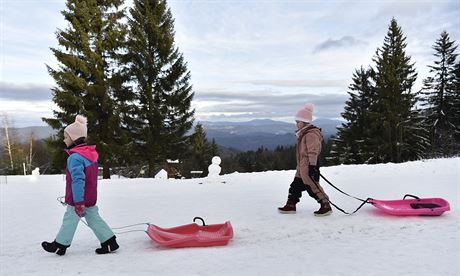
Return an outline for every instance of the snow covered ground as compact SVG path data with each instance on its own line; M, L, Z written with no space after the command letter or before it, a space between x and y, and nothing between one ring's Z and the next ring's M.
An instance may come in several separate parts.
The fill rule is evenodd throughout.
M335 184L349 193L362 198L397 199L408 193L424 197L442 197L450 202L452 210L439 217L394 217L381 214L375 207L368 205L351 217L336 211L329 217L314 217L312 212L318 208L317 204L305 194L295 215L281 215L275 209L285 203L288 187L294 175L294 171L285 171L222 175L227 184L197 184L204 179L178 180L136 179L116 179L100 181L98 206L102 215L112 228L147 221L162 227L170 227L190 223L195 216L202 216L208 224L219 223L230 220L234 229L234 237L226 247L169 249L157 246L143 231L117 235L121 248L117 253L99 256L93 252L99 243L89 228L80 223L73 243L64 257L44 252L39 244L45 240L53 240L58 230L65 209L55 199L64 193L64 176L40 176L34 181L28 176L0 176L1 228L1 250L0 275L215 275L460 275L460 158L411 162L400 164L365 165L346 165L324 168L321 172ZM341 195L323 181L323 186L329 194L332 201L348 210L354 209L360 202ZM146 226L141 226L136 229L145 230Z

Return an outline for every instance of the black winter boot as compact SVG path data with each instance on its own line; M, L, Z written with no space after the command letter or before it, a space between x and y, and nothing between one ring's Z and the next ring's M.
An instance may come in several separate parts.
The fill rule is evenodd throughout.
M119 246L116 241L116 236L114 235L109 239L101 244L101 248L96 249L95 252L98 254L106 254L114 251L118 249L119 247Z
M332 213L332 209L329 203L330 202L322 202L319 210L314 212L314 215L317 216L327 216L331 214Z
M296 203L293 201L288 199L287 202L284 207L279 207L278 210L280 213L285 214L292 214L296 213Z
M41 244L44 250L51 253L55 253L58 255L63 255L66 253L66 249L70 246L66 246L54 241L50 243L45 241Z

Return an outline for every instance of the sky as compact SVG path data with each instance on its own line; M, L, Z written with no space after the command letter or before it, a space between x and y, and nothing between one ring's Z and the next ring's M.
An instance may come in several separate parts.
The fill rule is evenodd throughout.
M372 66L376 50L381 47L392 17L396 19L407 39L406 52L414 63L419 75L414 90L420 89L422 80L429 75L428 67L434 60L432 46L443 30L447 31L453 40L460 41L460 1L452 0L383 1L379 0L330 1L274 0L202 0L186 1L167 1L175 20L175 44L184 56L191 74L191 82L195 96L193 102L196 121L245 121L255 119L269 119L292 122L296 112L308 102L315 104L314 118L340 118L348 96L347 91L354 71L362 66ZM58 64L49 47L58 47L55 35L57 29L65 29L67 24L60 12L65 9L65 0L0 0L0 115L6 115L14 127L45 125L40 117L52 117L56 107L52 101L51 88L56 84L47 72L46 65L57 69Z

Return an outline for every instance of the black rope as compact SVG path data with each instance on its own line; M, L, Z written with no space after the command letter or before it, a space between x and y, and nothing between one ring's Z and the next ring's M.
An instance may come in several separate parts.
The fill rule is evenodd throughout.
M343 194L347 195L348 196L363 202L366 203L367 201L351 195L341 190L335 186L327 179L321 174L320 173L321 178L322 178L330 185Z
M328 202L338 210L345 214L350 215L354 214L355 213L363 207L366 203L371 203L372 205L372 202L370 202L371 198L364 200L361 199L350 195L342 191L336 187L331 183L322 175L320 174L321 177L329 184L342 193L348 196L356 199L362 201L362 202L358 207L356 210L351 213L347 212L338 206L328 199ZM320 191L319 183L316 181L310 176L309 175L310 178Z

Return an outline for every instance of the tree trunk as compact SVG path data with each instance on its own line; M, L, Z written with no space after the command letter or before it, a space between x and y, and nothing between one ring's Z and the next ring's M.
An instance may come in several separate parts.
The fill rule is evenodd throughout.
M12 148L9 136L8 127L8 121L6 116L5 114L4 121L4 125L6 136L6 140L7 144L6 147L10 158L10 162L11 170L14 170L14 166L12 152Z
M103 169L103 179L110 179L110 168L109 164L105 163L104 162Z
M29 154L29 163L28 165L30 173L32 170L32 166L33 150L33 143L34 137L33 133L30 137Z
M153 158L149 158L148 167L148 177L152 177L156 176L154 175L155 171L154 170L155 164L155 160Z

